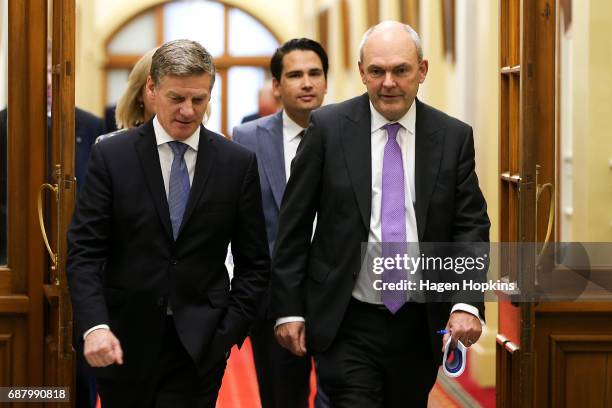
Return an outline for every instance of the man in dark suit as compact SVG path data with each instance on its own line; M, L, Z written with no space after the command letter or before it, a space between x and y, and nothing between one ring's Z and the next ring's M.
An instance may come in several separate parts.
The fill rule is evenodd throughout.
M312 110L321 106L327 89L328 58L322 46L315 41L305 38L289 40L276 50L271 60L270 67L273 78L272 84L275 97L279 97L282 104L282 111L236 127L233 132L233 140L255 152L258 158L263 207L270 253L274 248L278 225L278 215L286 181L289 177L291 164ZM261 400L263 408L308 407L311 360L311 356L296 356L280 346L274 337L274 320L269 315L269 300L267 296L256 323L250 332Z
M214 407L229 352L233 345L242 343L253 320L261 296L268 284L269 262L256 158L254 153L201 126L214 82L215 69L211 55L196 41L176 40L162 45L154 55L146 89L156 105L156 117L143 125L92 146L87 182L80 194L68 235L69 249L67 271L78 333L84 340L84 355L90 365L94 367L102 403L106 407ZM234 274L231 284L224 262L230 241L234 257Z
M113 132L117 130L117 126L115 117L116 109L116 105L110 105L105 108L104 119L106 132L109 133Z
M84 110L77 107L75 110L75 139L76 146L75 169L75 173L77 180L77 188L80 190L86 179L87 169L87 165L92 146L98 136L106 133L104 121L100 118Z
M393 291L398 297L391 301L374 286L374 278L362 264L361 243L460 242L488 242L489 223L485 203L474 170L473 132L469 126L417 100L416 94L427 73L428 61L423 59L419 35L408 26L395 22L383 22L367 31L361 45L359 70L368 93L341 103L327 106L312 112L309 126L296 156L281 208L278 233L272 269L272 312L277 319L276 336L281 344L296 354L313 353L318 364L320 382L333 407L425 407L441 361L442 338L436 331L446 327L455 342L459 340L469 347L480 337L483 303L410 303L408 291ZM316 232L311 243L312 221L317 214Z

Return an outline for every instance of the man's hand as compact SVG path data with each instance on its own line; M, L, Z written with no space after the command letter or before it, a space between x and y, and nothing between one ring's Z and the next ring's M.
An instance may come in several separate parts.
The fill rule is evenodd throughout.
M288 322L280 325L275 328L275 336L280 345L287 349L297 356L304 356L306 353L305 326L305 322Z
M84 356L91 367L105 367L115 363L122 365L123 363L123 353L119 341L109 329L101 328L91 332L86 336L84 346Z
M480 320L475 316L470 313L462 311L454 311L450 316L446 326L447 334L444 335L442 342L442 350L444 350L444 346L448 340L448 335L452 336L451 344L455 347L459 339L465 347L470 347L477 342L482 332L482 326Z

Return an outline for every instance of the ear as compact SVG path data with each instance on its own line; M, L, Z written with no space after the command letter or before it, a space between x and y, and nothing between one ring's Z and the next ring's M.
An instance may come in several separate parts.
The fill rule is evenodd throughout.
M366 85L366 79L364 67L361 61L358 61L358 65L359 71L361 78L363 84Z
M419 83L422 84L425 80L426 76L428 72L428 61L427 59L423 59L419 65Z
M155 97L155 85L153 80L150 74L147 78L145 86L145 91L148 97L152 99Z
M278 99L280 99L281 95L280 90L280 83L274 76L272 79L273 95Z

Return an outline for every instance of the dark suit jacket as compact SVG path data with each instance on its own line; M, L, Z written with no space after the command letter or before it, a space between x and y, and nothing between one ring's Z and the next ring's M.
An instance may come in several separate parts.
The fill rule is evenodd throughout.
M261 118L261 116L260 114L256 112L248 115L242 118L241 123L241 124L256 120L260 118Z
M104 121L100 118L86 111L79 108L75 108L75 144L76 148L75 155L75 173L77 180L77 186L79 190L85 182L87 170L87 164L92 146L99 135L106 133Z
M308 347L312 352L325 351L335 337L348 304L361 263L361 243L368 241L371 206L371 120L368 95L364 95L316 110L311 114L309 126L293 164L292 175L287 185L281 209L278 235L272 269L272 312L275 317L292 316L305 316ZM489 221L486 212L486 203L479 188L474 168L474 154L472 130L469 126L416 100L416 141L415 168L416 214L419 242L488 242ZM452 304L448 303L428 303L427 308L430 340L437 362L441 360L441 337L434 332L446 326ZM313 219L316 212L318 217L316 231L311 245L310 241ZM484 317L484 309L481 303L476 305Z
M104 120L105 124L105 131L109 133L117 130L116 117L115 119L116 109L116 105L110 105L105 108Z
M262 209L256 158L253 153L221 136L201 127L198 155L189 199L177 240L173 239L168 206L152 122L95 144L92 149L87 182L81 192L68 233L69 249L67 271L78 335L98 324L108 324L121 343L126 364L96 370L99 378L138 379L150 370L160 349L165 322L167 303L171 302L174 321L181 341L201 371L223 358L232 345L241 344L254 317L259 299L268 284L269 260ZM224 263L230 240L235 262L234 275L231 285Z

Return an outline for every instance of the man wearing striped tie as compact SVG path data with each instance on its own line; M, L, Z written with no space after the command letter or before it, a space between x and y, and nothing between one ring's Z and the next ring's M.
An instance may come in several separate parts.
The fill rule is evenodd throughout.
M154 53L146 90L156 106L156 117L141 126L96 144L92 149L87 182L80 194L68 235L69 249L67 270L77 329L86 360L94 369L103 407L214 407L229 352L233 345L242 343L255 316L260 298L268 284L269 258L261 200L256 154L204 128L202 122L215 80L215 69L211 55L197 41L177 40L164 44ZM231 242L234 258L234 273L231 284L224 264L227 246Z
M359 71L368 93L312 112L310 122L296 156L281 208L271 279L271 305L273 317L277 318L276 337L281 344L297 355L313 353L318 366L320 383L334 408L363 408L425 407L442 358L442 338L435 332L446 327L454 341L461 340L467 347L479 339L484 311L483 302L418 303L404 290L380 291L378 279L363 264L362 243L382 243L382 256L392 259L401 254L396 243L406 247L411 243L479 243L488 241L490 223L474 169L474 147L471 127L415 99L419 85L425 81L429 63L424 59L419 36L411 27L395 22L382 22L365 33L360 48ZM407 272L391 268L382 273L381 282L393 286L406 279ZM312 223L316 213L316 230L311 243Z

